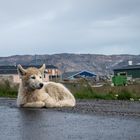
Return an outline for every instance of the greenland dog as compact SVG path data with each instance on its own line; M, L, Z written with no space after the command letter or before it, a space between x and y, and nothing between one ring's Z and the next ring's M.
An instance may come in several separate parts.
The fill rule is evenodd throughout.
M18 73L21 79L21 80L18 93L17 101L17 105L20 107L60 107L71 107L75 106L75 99L71 92L63 85L59 83L51 82L43 82L44 73L45 69L45 64L43 64L41 68L37 69L37 68L32 67L25 69L20 65L17 66Z

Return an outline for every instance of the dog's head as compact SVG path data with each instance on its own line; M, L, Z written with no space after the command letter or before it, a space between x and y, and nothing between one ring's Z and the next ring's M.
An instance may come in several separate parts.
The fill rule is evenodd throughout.
M22 81L22 82L26 88L33 90L40 89L43 87L43 81L45 68L45 64L42 65L39 69L34 67L30 67L26 69L25 69L19 64L17 68L18 72L19 75Z

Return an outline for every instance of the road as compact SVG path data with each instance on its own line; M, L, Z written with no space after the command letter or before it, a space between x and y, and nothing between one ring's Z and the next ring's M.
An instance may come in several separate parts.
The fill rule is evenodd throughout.
M82 100L77 101L77 106L73 108L58 108L48 109L44 108L40 109L26 108L17 108L14 99L9 99L1 98L0 101L0 140L109 140L107 139L114 140L140 140L140 102L120 101L114 101L94 100L88 101L90 100Z

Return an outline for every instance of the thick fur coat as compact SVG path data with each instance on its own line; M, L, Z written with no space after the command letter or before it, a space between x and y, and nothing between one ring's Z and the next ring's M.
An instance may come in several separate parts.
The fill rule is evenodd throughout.
M18 72L21 79L21 82L19 88L17 100L17 105L20 107L71 107L75 106L76 102L74 97L70 91L63 85L59 83L51 82L43 82L43 78L45 69L45 64L43 64L43 66L39 69L32 67L25 69L20 65L18 65Z

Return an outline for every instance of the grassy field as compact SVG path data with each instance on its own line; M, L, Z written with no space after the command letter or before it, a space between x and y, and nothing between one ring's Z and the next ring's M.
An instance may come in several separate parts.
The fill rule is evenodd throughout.
M98 99L115 100L133 100L131 101L136 100L140 100L140 84L134 85L122 86L112 87L109 85L105 85L101 87L91 87L88 83L84 82L80 83L65 83L66 87L68 87L73 94L74 94L75 98L80 99Z
M74 94L75 98L80 99L97 99L114 100L133 100L140 100L140 84L125 86L112 87L109 85L105 85L101 87L92 87L85 81L83 81L79 83L62 83L71 90L70 91ZM7 81L6 81L2 84L1 82L0 87L0 97L9 97L13 98L17 97L18 87L19 86L11 86L11 84Z
M12 85L8 82L10 81L6 81L0 84L0 97L9 97L13 98L17 97L18 86L10 86Z

